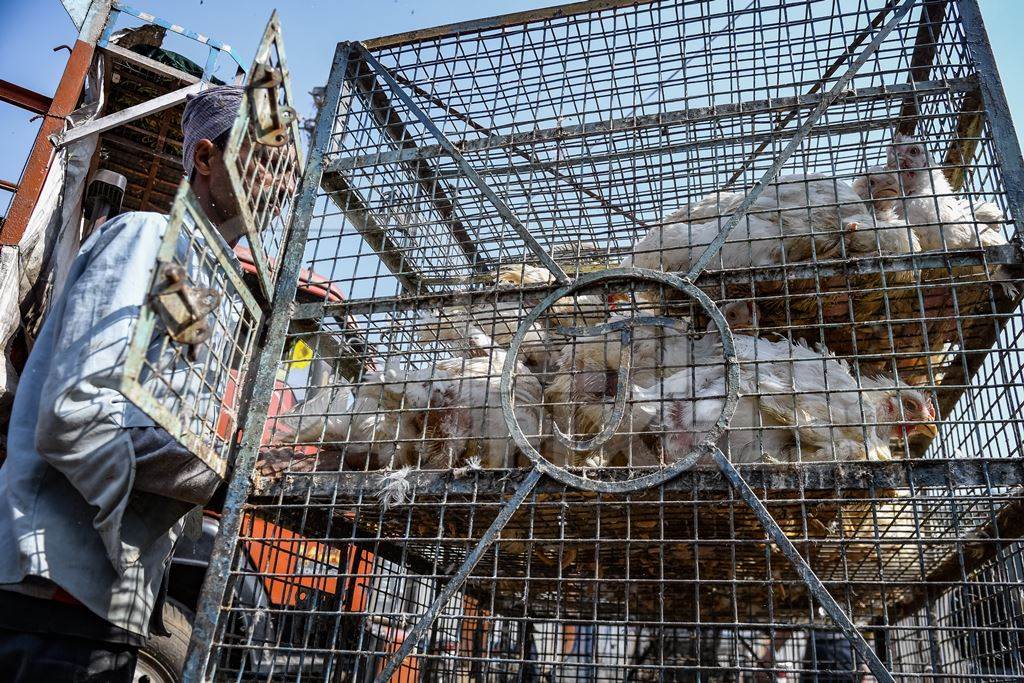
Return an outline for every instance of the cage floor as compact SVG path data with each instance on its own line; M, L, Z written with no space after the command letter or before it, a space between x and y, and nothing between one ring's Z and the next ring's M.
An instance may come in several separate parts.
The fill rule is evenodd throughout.
M753 512L733 494L719 473L701 466L658 488L631 495L600 495L572 490L545 479L518 510L471 574L465 591L501 615L527 612L536 617L568 616L661 621L757 621L789 614L797 618L815 614L805 586L782 555L770 546ZM930 461L745 467L741 471L821 579L857 619L894 618L919 604L923 591L943 590L942 583L960 581L973 564L993 555L1000 540L1019 536L1019 512L1011 488L1024 474L1024 464L1012 461ZM452 575L524 475L515 470L479 472L458 478L449 473L413 473L409 503L384 511L375 499L379 475L290 475L284 480L263 483L252 502L256 514L269 517L311 539L339 546L353 545L405 565L415 574L442 579Z
M759 306L759 334L778 334L825 345L832 353L851 359L863 373L898 373L902 380L912 384L963 385L963 354L969 355L968 364L990 350L1007 315L1021 304L1020 292L1010 293L993 281L984 264L997 262L1008 268L1019 268L1020 256L1012 245L961 254L923 255L916 264L910 258L898 263L867 260L840 261L831 266L799 264L759 274L758 279L745 282L742 274L710 273L701 278L702 287L716 299L757 301ZM958 395L953 389L939 389L941 403L950 406ZM697 326L702 328L707 321L698 315Z

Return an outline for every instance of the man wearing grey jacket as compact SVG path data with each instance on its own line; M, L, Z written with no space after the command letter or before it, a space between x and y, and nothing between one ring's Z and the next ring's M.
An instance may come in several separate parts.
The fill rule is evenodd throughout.
M8 439L8 456L0 470L0 681L132 681L139 646L148 638L172 550L188 511L209 501L221 479L117 392L131 333L146 295L152 266L168 222L165 215L135 211L117 217L100 226L87 240L72 265L65 288L52 307L29 358L15 398ZM222 153L244 92L239 87L225 86L207 90L188 101L182 121L185 142L183 162L198 200L228 247L242 238L237 203L232 191Z

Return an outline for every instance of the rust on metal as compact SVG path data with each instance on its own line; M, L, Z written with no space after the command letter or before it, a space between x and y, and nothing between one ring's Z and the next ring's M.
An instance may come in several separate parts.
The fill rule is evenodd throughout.
M221 295L218 291L208 288L196 287L189 281L187 273L181 265L174 263L166 263L161 266L150 295L151 304L160 316L169 335L173 340L187 346L190 358L194 361L198 356L198 348L209 339L213 333L213 328L210 323L209 316L220 302Z
M0 78L0 102L4 102L37 114L47 114L52 103L52 98L46 96Z
M947 9L948 0L925 0L922 6L914 48L911 57L910 71L908 82L913 83L929 80L932 67L935 61L939 37ZM898 126L899 132L905 135L915 135L918 124L918 102L912 94L904 99Z
M479 269L476 243L456 214L456 209L449 192L439 178L436 169L425 159L416 159L405 164L414 175L425 197L434 207L466 256L467 262L473 269ZM383 130L403 149L415 149L417 145L391 101L378 82L374 73L362 59L353 62L351 81L355 84L357 93L365 100L367 107Z
M451 38L467 33L473 33L498 28L507 28L547 20L601 12L628 7L638 7L661 0L583 0L583 1L480 19L454 23L424 29L420 29L362 41L366 48L373 51L388 49L439 38Z
M77 104L95 50L94 45L77 39L51 103L45 114L27 161L18 190L12 202L4 224L0 228L0 245L15 245L19 243L27 227L29 219L42 190L53 156L53 147L49 140L50 136L59 133L65 125L64 117L71 113Z

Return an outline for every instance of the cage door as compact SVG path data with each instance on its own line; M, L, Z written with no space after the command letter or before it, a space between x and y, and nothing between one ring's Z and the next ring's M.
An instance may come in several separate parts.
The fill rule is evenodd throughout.
M225 159L234 192L239 201L239 219L243 221L247 245L252 254L263 296L269 301L272 296L283 253L302 166L302 154L299 144L299 128L278 16L274 11L267 25L246 80L244 97L227 144Z
M148 293L133 334L122 378L121 392L160 426L223 477L227 472L229 455L239 428L240 405L262 313L245 281L238 260L198 204L187 180L181 182L148 285Z

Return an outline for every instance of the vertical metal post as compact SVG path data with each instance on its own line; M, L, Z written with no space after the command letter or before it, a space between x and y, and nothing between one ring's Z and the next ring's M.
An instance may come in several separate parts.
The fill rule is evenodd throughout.
M60 132L65 124L64 117L73 110L81 94L87 72L92 63L96 45L106 26L112 23L112 0L94 0L89 6L81 25L79 36L75 43L60 81L43 119L8 211L5 222L0 227L0 245L17 245L21 240L37 203L54 157L50 136Z
M958 6L968 48L979 78L984 106L994 137L994 146L1002 173L1007 200L1014 222L1024 220L1024 162L1020 146L1013 125L1008 104L977 0L958 0Z
M244 503L251 486L251 475L258 457L266 417L273 393L275 377L291 315L291 306L301 267L311 215L316 203L323 166L324 153L328 150L350 51L349 43L338 43L325 93L325 102L319 113L305 170L301 182L288 236L288 242L272 303L272 311L263 340L262 350L255 366L256 373L241 441L237 449L232 478L227 491L221 523L201 593L183 678L187 681L202 681L208 665L241 525Z
M74 108L80 96L94 52L94 45L77 39L48 110L44 115L5 221L0 229L0 245L17 245L21 241L40 196L54 157L50 136L58 133L64 128L65 118Z

